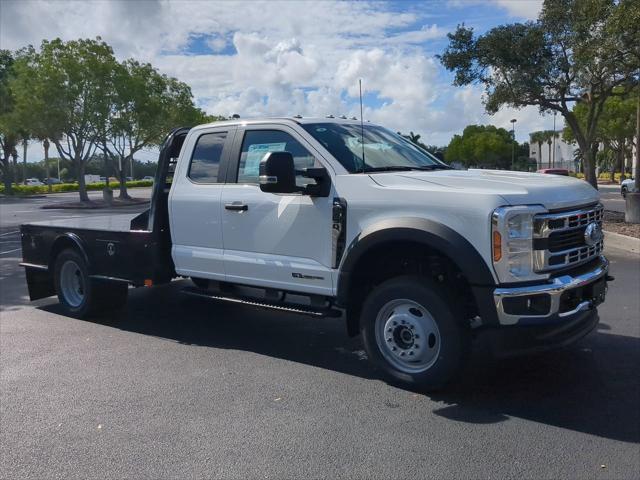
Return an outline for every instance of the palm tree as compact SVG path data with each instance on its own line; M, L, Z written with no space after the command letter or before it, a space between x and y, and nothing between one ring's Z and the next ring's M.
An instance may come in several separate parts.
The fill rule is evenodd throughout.
M23 169L22 176L23 184L26 185L27 169L27 155L28 143L31 136L25 130L21 132L23 151Z
M49 153L50 143L48 138L45 136L42 142L44 150L44 157L45 171L47 179L47 185L49 194L52 192L52 184L50 175L49 160Z
M530 139L531 143L535 143L537 146L537 168L542 168L542 147L543 143L547 140L546 135L546 131L537 131L530 134Z

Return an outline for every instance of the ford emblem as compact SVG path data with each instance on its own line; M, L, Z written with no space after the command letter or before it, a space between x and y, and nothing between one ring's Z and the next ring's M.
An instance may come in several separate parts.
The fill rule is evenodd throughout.
M591 222L586 228L584 234L584 238L585 244L589 246L593 246L600 242L603 238L603 232L599 224L595 222Z

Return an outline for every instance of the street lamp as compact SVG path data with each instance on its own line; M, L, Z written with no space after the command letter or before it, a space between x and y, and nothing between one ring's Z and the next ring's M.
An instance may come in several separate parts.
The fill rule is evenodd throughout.
M553 120L553 155L552 165L555 169L556 146L555 144L556 136L556 117L557 113L555 110L553 114L554 115Z
M515 154L515 124L517 121L517 119L511 119L510 121L512 125L512 142L513 140L512 147L512 155L511 166L511 170L514 170Z

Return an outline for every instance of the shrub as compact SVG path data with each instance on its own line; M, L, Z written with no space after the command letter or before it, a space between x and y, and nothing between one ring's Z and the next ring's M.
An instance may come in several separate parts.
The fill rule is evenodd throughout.
M39 186L27 186L19 184L14 184L12 190L14 194L25 195L29 195L49 193L47 185ZM60 184L52 185L52 192L54 193L71 192L78 191L78 183L64 183ZM146 187L152 186L153 182L145 180L127 181L127 188ZM86 185L88 191L93 191L105 189L105 183L101 182ZM110 188L115 189L119 188L119 182L110 182ZM0 193L4 193L4 185L0 184Z

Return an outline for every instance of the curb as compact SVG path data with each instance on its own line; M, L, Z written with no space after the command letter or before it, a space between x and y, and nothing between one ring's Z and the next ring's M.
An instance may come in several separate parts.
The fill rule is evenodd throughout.
M625 250L634 253L640 253L640 239L633 237L612 232L604 231L605 235L605 245L607 246Z

